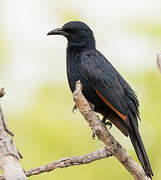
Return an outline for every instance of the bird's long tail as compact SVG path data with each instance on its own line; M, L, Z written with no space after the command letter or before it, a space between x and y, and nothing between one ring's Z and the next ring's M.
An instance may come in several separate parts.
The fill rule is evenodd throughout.
M129 130L129 135L134 148L138 158L145 172L148 177L152 178L153 174L152 170L147 154L144 146L138 129L137 120L135 116L134 117L130 111L129 113L129 121L131 128L131 130Z

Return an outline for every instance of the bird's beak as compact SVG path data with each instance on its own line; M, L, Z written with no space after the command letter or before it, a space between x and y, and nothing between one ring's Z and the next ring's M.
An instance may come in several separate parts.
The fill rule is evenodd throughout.
M47 35L62 35L66 37L70 36L68 35L71 35L66 32L62 30L64 29L60 28L56 28L58 29L55 29L47 33Z

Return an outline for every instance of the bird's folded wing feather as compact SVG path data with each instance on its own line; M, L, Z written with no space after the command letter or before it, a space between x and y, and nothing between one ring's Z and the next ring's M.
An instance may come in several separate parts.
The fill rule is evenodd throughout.
M81 60L81 70L82 74L84 77L90 84L103 101L113 110L119 115L118 113L125 117L127 113L127 109L126 96L124 90L121 86L118 80L114 69L110 63L102 54L97 51L91 51L84 53L82 53Z

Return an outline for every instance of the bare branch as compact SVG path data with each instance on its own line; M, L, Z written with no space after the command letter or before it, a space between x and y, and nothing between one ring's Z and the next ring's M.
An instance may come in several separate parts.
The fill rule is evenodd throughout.
M97 160L106 158L113 155L119 160L122 164L132 175L135 179L136 180L151 180L150 178L146 176L144 170L128 155L126 151L114 138L109 132L105 125L101 121L98 116L95 115L86 99L85 98L82 93L82 86L79 80L76 84L76 88L73 94L73 96L76 106L87 121L89 125L93 131L97 136L99 140L103 141L106 147L95 152L80 156L76 156L65 158L59 160L45 165L40 167L31 169L26 171L25 172L24 178L34 175L36 175L54 170L58 168L63 168L77 165L81 165L90 163ZM12 165L17 161L18 167L22 171L18 161L20 158L18 151L15 148L11 139L9 139L10 144L12 145L12 149L5 149L5 154L6 160L9 164L7 168L2 168L4 175L5 175L5 170L11 169L11 171L13 167L17 167ZM19 180L12 178L15 176L13 176L9 178L6 176L5 177L1 176L0 175L0 180ZM1 154L1 141L1 133L0 136L0 156ZM3 130L3 132L7 134L4 128L3 126L3 128L0 132ZM2 163L1 157L0 160L0 167ZM3 123L1 117L0 125ZM0 114L2 118L2 115L0 110ZM6 174L8 173L6 170ZM12 158L9 157L11 156Z
M27 179L19 163L20 158L21 158L19 153L16 148L11 138L8 134L13 135L13 133L8 129L1 107L0 108L0 168L2 169L4 176L6 180L25 180ZM4 93L4 89L1 89L0 92L0 97L3 97Z
M97 160L106 158L112 156L111 152L110 152L105 148L103 148L99 150L85 155L79 156L75 156L61 159L54 162L52 162L43 166L36 168L31 169L26 171L25 173L27 177L33 176L34 175L38 175L42 173L47 172L54 170L58 168L64 168L77 165L82 165L90 163ZM0 180L4 180L6 179L2 176L0 176Z
M64 168L77 165L81 165L90 163L97 160L106 158L112 155L106 148L104 148L94 152L85 155L79 156L75 156L62 159L59 160L45 165L37 168L31 169L25 172L26 176L28 176L28 177L33 175L37 175L44 172L48 172L54 170L58 168Z
M157 54L157 60L156 58L157 62L157 65L160 72L161 72L161 52Z
M95 134L97 135L98 139L102 141L105 145L108 150L114 155L136 180L150 180L150 178L146 176L146 175L142 167L137 164L127 153L125 149L119 144L109 132L105 125L101 121L98 116L97 117L91 109L89 104L83 95L81 91L82 90L82 86L80 82L81 81L77 81L75 90L73 94L73 97L76 105L79 110L85 119L89 124L89 125Z

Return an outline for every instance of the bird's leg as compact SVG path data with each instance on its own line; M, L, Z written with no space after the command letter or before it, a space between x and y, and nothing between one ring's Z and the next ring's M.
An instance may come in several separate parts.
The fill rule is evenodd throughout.
M74 114L77 109L76 105L74 105L72 109L72 111Z
M102 119L102 121L104 124L109 126L109 129L111 129L112 125L113 124L109 121L106 122L107 118L107 116L104 116Z
M90 102L88 102L92 111L95 109L95 105Z

